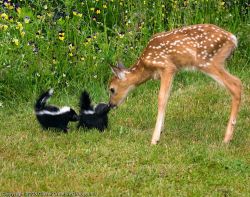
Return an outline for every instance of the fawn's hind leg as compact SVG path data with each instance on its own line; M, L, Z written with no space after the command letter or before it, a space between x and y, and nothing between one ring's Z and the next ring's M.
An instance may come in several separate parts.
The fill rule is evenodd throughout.
M224 143L228 143L233 137L234 128L236 124L236 120L241 100L242 84L240 80L226 71L223 66L219 65L212 65L208 67L203 69L202 70L218 82L225 86L230 93L232 97L231 110L230 116L224 138Z

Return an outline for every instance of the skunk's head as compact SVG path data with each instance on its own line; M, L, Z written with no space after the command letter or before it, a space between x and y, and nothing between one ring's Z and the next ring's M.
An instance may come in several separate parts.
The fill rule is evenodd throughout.
M101 103L99 103L95 108L95 113L99 115L105 115L110 111L111 107L109 104Z
M71 121L78 121L79 120L79 116L78 115L71 107L69 112L68 113L70 122Z

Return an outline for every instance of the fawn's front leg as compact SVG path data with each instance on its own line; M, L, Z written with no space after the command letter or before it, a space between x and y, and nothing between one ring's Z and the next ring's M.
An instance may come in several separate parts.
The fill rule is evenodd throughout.
M172 81L175 73L176 72L172 69L161 70L161 78L160 89L158 97L158 112L156 124L153 134L151 142L152 145L155 145L159 141L161 132L164 126L164 122L166 105L167 103L170 92Z

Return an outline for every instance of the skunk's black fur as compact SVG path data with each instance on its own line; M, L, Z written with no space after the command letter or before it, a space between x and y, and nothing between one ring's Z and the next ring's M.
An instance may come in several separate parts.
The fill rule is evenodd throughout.
M91 104L91 100L89 95L87 91L83 91L85 92L82 92L80 100L80 111L78 128L83 127L90 129L97 129L102 132L103 130L107 128L108 124L108 113L110 110L110 106L107 104L101 103L94 107Z
M68 107L59 108L55 106L50 105L46 105L47 101L51 97L53 93L53 88L42 94L40 96L37 100L34 107L35 113L38 121L42 127L43 129L54 128L67 132L68 128L67 126L70 120L71 121L76 121L79 119L77 114L72 108Z

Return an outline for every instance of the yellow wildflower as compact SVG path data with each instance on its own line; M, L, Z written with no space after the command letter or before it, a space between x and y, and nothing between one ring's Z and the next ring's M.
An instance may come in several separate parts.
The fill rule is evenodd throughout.
M30 22L30 19L27 15L24 19L24 21L26 24Z
M59 40L63 41L65 38L65 33L62 31L61 30L58 34L59 38Z
M75 46L71 43L70 42L69 46L68 46L70 51L75 50Z
M0 30L6 31L8 28L8 26L6 25L0 24Z
M11 40L13 41L12 42L17 46L19 45L19 40L15 38Z
M53 58L52 62L53 64L57 64L59 62L55 59L57 58Z
M23 36L24 38L25 33L26 32L22 31L20 33L22 38Z
M51 18L53 17L53 12L49 12L48 14L47 12L47 16Z
M19 29L21 32L23 30L23 26L22 23L18 22L17 23L16 29Z
M9 17L8 16L6 13L2 13L1 16L2 19L7 20L8 20Z
M98 8L96 11L96 14L100 14L101 12L100 8L99 10Z
M222 6L224 6L225 2L223 1L221 1L220 4Z
M14 20L12 16L9 17L9 22L14 22Z
M21 8L19 7L17 7L16 10L19 15L21 12Z

